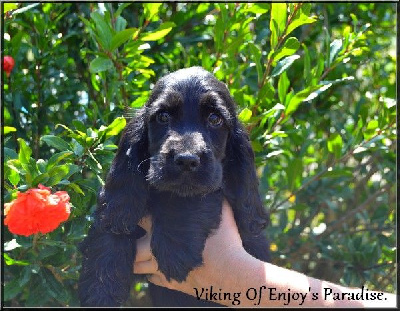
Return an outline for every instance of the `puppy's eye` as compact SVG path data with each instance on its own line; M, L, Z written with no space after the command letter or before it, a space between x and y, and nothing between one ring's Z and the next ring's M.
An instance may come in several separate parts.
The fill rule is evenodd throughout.
M208 117L207 120L208 124L212 127L216 128L221 126L223 124L223 120L222 117L215 113L211 113Z
M170 119L170 114L167 112L164 111L157 113L156 118L157 122L161 124L165 124L169 123Z

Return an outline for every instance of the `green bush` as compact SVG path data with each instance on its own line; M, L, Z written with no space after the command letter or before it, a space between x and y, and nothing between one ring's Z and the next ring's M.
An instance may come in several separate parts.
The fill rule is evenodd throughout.
M155 81L167 72L199 64L226 83L238 105L239 117L250 133L260 180L260 191L271 216L271 224L267 230L274 263L319 278L345 285L394 292L396 271L396 229L395 225L396 179L396 99L395 3L124 3L60 3L20 4L4 3L4 54L14 57L15 66L10 75L3 74L4 202L11 202L18 193L41 185L69 192L72 210L68 221L49 234L24 237L4 231L4 298L6 306L78 306L77 282L81 259L77 246L87 232L96 203L96 195L112 162L120 133L136 108L144 104ZM126 305L148 305L146 283L139 283L132 289L132 299Z

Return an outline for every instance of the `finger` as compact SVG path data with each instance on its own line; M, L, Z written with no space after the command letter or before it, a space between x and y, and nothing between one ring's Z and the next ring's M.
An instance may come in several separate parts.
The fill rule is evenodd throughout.
M139 221L138 225L143 228L146 232L151 232L152 226L152 219L150 215L148 215L144 217Z
M147 234L146 235L136 241L136 246L137 248L135 262L140 262L152 260L153 256L151 252L151 248L150 244L151 240L151 236Z
M222 207L222 218L221 222L220 227L225 229L228 228L232 228L230 229L238 232L237 226L235 221L233 212L231 207L226 199L224 199Z

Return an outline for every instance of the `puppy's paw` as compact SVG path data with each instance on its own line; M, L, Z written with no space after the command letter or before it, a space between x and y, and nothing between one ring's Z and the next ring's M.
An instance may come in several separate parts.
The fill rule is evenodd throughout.
M166 277L169 282L172 279L181 282L185 281L189 272L203 263L202 256L203 248L197 247L197 249L189 243L177 243L165 236L154 234L153 231L152 247L152 251L157 261L159 269Z

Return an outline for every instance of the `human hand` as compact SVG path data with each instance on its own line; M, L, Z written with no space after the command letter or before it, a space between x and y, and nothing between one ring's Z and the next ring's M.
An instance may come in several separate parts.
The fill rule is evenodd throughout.
M174 280L168 281L161 271L159 271L157 261L151 252L150 244L151 238L151 231L152 222L150 216L143 218L139 224L142 227L146 230L146 235L137 240L137 253L134 265L134 274L148 274L148 280L154 284L172 289L181 291L194 296L195 294L194 288L202 288L210 286L221 286L227 282L237 282L237 280L228 280L232 274L231 265L232 264L250 256L244 249L242 245L242 241L236 225L232 210L227 201L224 200L222 208L222 219L219 227L210 235L206 241L203 253L203 265L192 270L188 275L187 280L181 283Z

